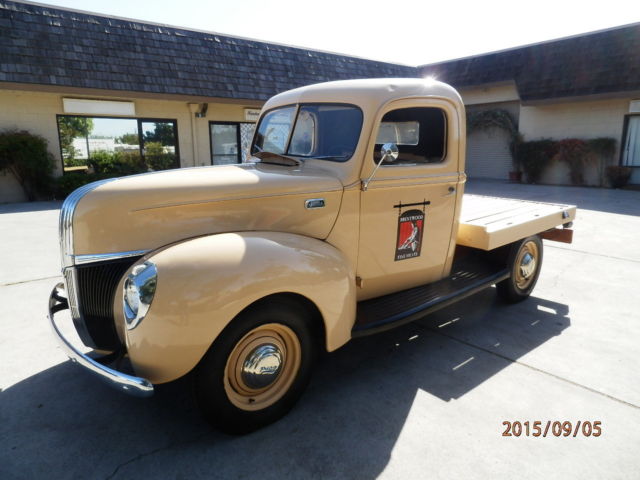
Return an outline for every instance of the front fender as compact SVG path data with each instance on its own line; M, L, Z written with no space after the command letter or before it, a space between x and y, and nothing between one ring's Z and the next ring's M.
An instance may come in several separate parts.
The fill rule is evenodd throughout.
M156 293L146 318L133 330L124 330L125 339L131 362L137 374L149 379L153 383L164 383L180 377L189 372L200 360L215 339L230 321L249 305L268 295L284 292L299 294L313 302L320 311L325 325L327 350L334 350L348 341L355 318L356 300L354 274L343 255L336 249L323 241L295 234L268 232L244 232L219 234L196 238L176 244L144 258L157 264L158 276ZM121 318L122 298L118 293L116 297L116 310Z

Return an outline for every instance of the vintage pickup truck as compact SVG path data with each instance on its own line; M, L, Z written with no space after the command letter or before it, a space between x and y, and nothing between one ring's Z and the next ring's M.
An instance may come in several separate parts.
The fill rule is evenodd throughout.
M576 207L462 194L465 186L465 110L459 94L449 85L425 79L378 79L331 82L296 89L274 96L264 106L251 147L252 163L171 170L102 181L78 189L64 201L59 220L64 281L55 287L49 300L49 319L68 357L114 386L139 397L153 394L154 386L191 374L197 400L209 422L227 432L248 432L279 419L294 405L306 386L317 352L336 350L354 337L378 332L418 318L495 284L498 295L512 303L527 298L536 284L543 259L542 238L570 242ZM94 351L87 353L53 317L66 308L81 341Z

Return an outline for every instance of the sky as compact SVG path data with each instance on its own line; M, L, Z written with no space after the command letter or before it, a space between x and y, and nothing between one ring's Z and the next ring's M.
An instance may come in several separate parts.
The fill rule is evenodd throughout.
M367 0L222 0L45 0L41 3L177 26L356 56L371 59L416 66L464 57L632 23L640 22L640 7L632 0L573 1L555 0L477 0L468 2L461 0Z

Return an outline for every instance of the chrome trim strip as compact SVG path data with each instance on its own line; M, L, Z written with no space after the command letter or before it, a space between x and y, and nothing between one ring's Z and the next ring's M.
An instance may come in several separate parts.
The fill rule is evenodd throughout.
M59 224L59 233L62 265L63 269L73 265L73 217L77 206L80 200L89 192L106 183L116 180L117 178L109 178L90 183L79 188L72 192L64 201L60 211Z
M110 386L133 396L140 397L148 397L152 395L154 391L153 385L146 379L140 377L136 377L110 368L100 363L89 356L78 351L64 336L58 328L54 320L54 315L59 311L65 309L64 301L60 301L59 291L64 289L63 283L59 283L54 288L49 299L48 312L48 317L51 326L61 346L71 361L83 367L98 377Z
M79 306L77 284L77 273L75 268L71 267L66 267L63 271L65 285L65 289L67 294L67 298L72 317L75 321L81 318Z
M146 255L151 250L134 250L136 251L114 252L115 253L97 254L69 255L71 256L75 265L79 265L91 263L95 263L132 257Z
M322 194L337 192L344 192L344 187L340 187L329 190L307 191L281 194L283 193L276 193L260 195L243 195L235 197L207 200L202 200L190 202L183 202L168 204L155 205L131 210L131 212L135 212L158 209L178 207L182 206L203 205L222 202L231 201L251 199L266 199L276 197L309 195Z

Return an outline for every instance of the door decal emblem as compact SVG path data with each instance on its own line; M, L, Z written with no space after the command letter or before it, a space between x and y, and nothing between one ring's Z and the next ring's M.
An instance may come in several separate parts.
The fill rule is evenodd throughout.
M402 213L398 218L398 224L397 239L395 255L395 261L403 260L420 256L423 236L425 213L426 212L414 209Z

